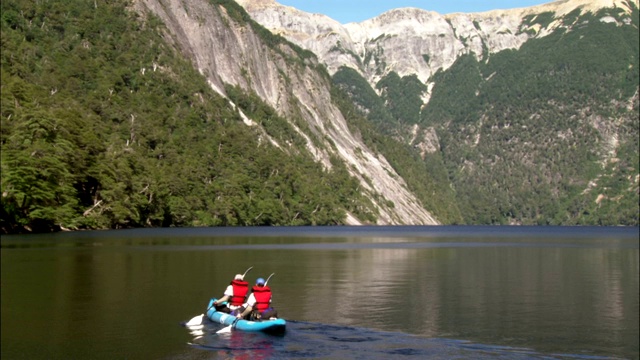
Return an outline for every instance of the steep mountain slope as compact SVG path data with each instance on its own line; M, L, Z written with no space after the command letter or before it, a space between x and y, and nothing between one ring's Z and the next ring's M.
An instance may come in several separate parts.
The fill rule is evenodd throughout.
M342 89L348 92L356 105L379 130L413 145L428 164L433 177L448 178L457 193L458 203L468 223L638 224L638 0L565 0L528 8L472 14L443 15L417 9L397 9L362 23L342 25L322 16L308 14L265 0L241 0L252 17L269 29L318 54ZM371 88L379 95L382 101L373 99ZM366 79L370 86L364 86L358 77Z
M368 149L350 130L342 113L333 103L331 92L331 81L319 67L314 56L299 57L295 48L269 34L260 35L261 27L254 28L248 18L243 19L243 10L232 2L191 1L187 3L180 1L159 1L143 0L138 3L162 19L167 26L169 33L183 52L189 54L199 70L221 94L226 95L223 89L226 84L240 87L245 91L254 93L268 105L276 109L281 116L295 120L296 131L305 138L308 151L328 168L332 167L329 159L334 156L346 163L350 172L360 180L362 191L367 192L377 208L378 224L437 224L435 219L408 190L405 183L383 156ZM287 144L277 144L286 149ZM277 44L268 44L272 40Z
M129 9L130 1L115 1L110 3L5 1L2 5L1 100L2 188L0 225L3 232L11 232L155 226L276 225L344 224L347 211L366 221L376 221L375 207L357 191L358 182L349 176L346 166L336 160L328 172L305 150L304 142L286 122L258 101L251 101L252 106L267 114L254 119L269 123L261 128L247 126L241 113L215 92L193 66L159 35L163 26L157 17L140 17ZM296 144L286 153L269 141ZM236 91L237 102L252 100L248 94Z
M472 52L481 57L507 49L517 49L530 38L546 36L557 28L565 26L560 22L553 22L549 14L561 17L577 9L585 12L603 8L618 8L628 13L632 7L638 7L638 0L562 0L534 7L466 14L460 13L444 15L415 8L402 8L389 11L375 18L359 23L341 24L323 15L306 13L278 3L274 0L238 0L253 18L268 29L313 52L326 64L331 75L344 65L357 70L375 87L380 78L393 71L402 77L414 74L424 83L428 83L429 77L439 70L446 70L462 55ZM530 21L540 14L544 14L535 21Z
M346 123L343 113L354 111L314 55L259 27L234 1L183 1L39 2L12 0L2 2L1 102L2 187L0 229L5 232L157 226L390 224L439 224L410 190L385 157L362 142L360 137L377 138L364 122L358 127Z
M438 133L443 155L464 211L472 222L500 222L558 224L638 224L638 130L639 124L638 89L638 31L637 9L632 25L619 25L600 20L609 17L620 24L631 18L628 14L602 11L577 15L573 18L561 18L569 29L555 31L545 37L533 39L522 45L518 51L503 51L482 62L471 56L462 57L447 71L434 76L435 85L430 103L422 113L421 126L433 126ZM570 26L575 22L583 26Z
M2 187L0 227L2 232L153 226L202 226L239 225L505 223L518 224L638 224L639 27L637 0L564 0L533 8L477 14L441 15L416 9L398 9L363 23L342 25L324 16L307 14L268 0L242 0L245 9L232 0L170 0L37 2L10 0L2 2L1 102Z

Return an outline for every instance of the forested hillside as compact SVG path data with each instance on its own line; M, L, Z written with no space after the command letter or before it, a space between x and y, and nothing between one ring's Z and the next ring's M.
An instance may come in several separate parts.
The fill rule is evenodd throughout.
M469 223L573 224L624 225L638 224L638 207L639 51L638 8L630 16L619 9L603 10L597 14L574 12L561 19L570 30L556 30L553 34L528 41L518 51L504 51L492 56L485 62L478 62L474 56L463 57L448 71L436 75L432 100L422 115L423 125L437 128L445 161L461 207ZM553 14L530 19L546 26ZM634 26L620 26L626 22L632 22ZM608 18L615 18L614 22L601 21Z
M639 54L638 8L630 3L633 10L630 14L620 9L603 9L597 13L574 11L558 19L552 12L523 18L522 29L546 29L554 21L562 22L550 35L534 37L517 50L507 50L494 54L468 54L460 57L451 68L436 73L430 80L434 85L428 104L421 109L418 105L427 88L413 76L401 77L392 72L377 84L382 100L363 96L366 92L350 92L354 101L378 129L394 137L403 138L417 149L431 147L434 151L422 152L432 177L444 172L452 184L465 224L555 224L638 225L638 204ZM333 77L343 88L354 89L362 83L358 76L343 69ZM431 129L437 134L437 143L433 139Z
M161 36L163 24L155 17L142 18L128 8L129 1L37 1L8 0L2 2L1 103L2 186L0 230L5 233L67 229L96 229L153 226L282 225L343 224L347 211L364 221L376 222L376 210L358 190L358 182L352 178L342 162L334 161L330 172L315 162L302 145L288 152L271 145L257 129L243 124L240 114L229 102L213 92L203 76ZM238 91L233 94L236 104L250 103L255 121L268 120L267 135L281 142L296 140L291 125L249 94Z
M403 92L410 94L411 89L422 88L417 85L413 87L398 79L394 85L400 103L404 97L406 101L407 107L385 104L382 98L378 96L365 79L354 70L344 66L333 77L334 82L344 96L336 96L336 101L343 105L343 113L348 114L351 123L361 134L365 143L370 147L383 153L412 190L419 198L427 209L438 216L441 221L446 224L464 224L463 218L458 206L455 193L452 189L441 157L439 153L433 154L422 158L419 153L403 140L406 129L405 118L394 113L408 109L418 116L420 110L409 102L416 99L409 95L405 97ZM412 77L409 82L416 80Z
M482 54L464 53L449 68L435 72L425 84L415 75L400 76L377 60L379 81L373 86L356 70L343 66L331 77L313 54L256 24L236 1L224 0L183 4L185 23L173 24L176 9L148 0L149 13L135 11L132 1L38 1L10 0L1 2L1 184L0 231L4 233L54 231L62 229L100 229L171 226L325 225L344 224L347 217L372 225L382 218L398 223L411 223L411 216L426 209L421 218L445 224L558 224L639 225L639 155L640 99L639 12L636 4L629 2L630 13L622 8L601 9L597 14L579 9L558 17L552 12L524 16L518 33L531 36L517 48L492 53L484 42ZM237 34L256 32L245 40L264 51L246 55L238 71L223 74L232 83L214 85L204 70L194 68L195 48L187 48L174 33L193 25L217 32L215 46L237 51L230 42ZM211 24L192 12L215 5L211 14L226 14ZM404 192L406 187L412 194L390 200L379 189ZM248 62L251 57L279 64L271 67ZM166 11L165 24L150 10ZM381 46L375 52L351 56L382 56ZM433 60L425 53L419 60L430 66ZM227 59L210 57L207 64Z

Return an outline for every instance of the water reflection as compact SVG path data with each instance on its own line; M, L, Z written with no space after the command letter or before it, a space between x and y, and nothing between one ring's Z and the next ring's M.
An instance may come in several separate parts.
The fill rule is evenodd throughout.
M611 358L588 355L555 353L551 354L540 353L530 348L480 344L476 342L435 338L432 339L400 333L377 331L362 328L293 321L290 325L291 329L285 337L277 337L256 333L248 333L239 331L220 335L215 333L219 324L208 323L204 329L206 335L188 343L195 351L180 354L179 359L223 359L227 360L248 359L354 359L383 360L400 358L405 359L497 359L580 359L598 360Z
M190 344L194 347L212 352L217 358L222 359L247 360L262 360L275 358L274 341L275 339L271 336L260 333L245 333L237 331L220 334L211 334L206 338L199 339Z
M590 354L609 353L638 357L638 251L592 247L572 248L502 247L498 246L449 249L370 249L317 252L307 258L305 253L292 251L286 258L306 258L303 269L308 275L293 293L288 291L296 286L287 283L282 289L286 298L298 296L299 300L286 304L287 313L294 318L333 324L354 325L386 330L407 332L426 336L476 340L515 346L530 345L545 351L572 349ZM294 269L278 269L278 274Z
M328 351L328 358L383 358L396 355L447 358L446 354L527 358L560 353L578 357L599 355L638 358L639 256L637 234L622 237L561 235L527 236L422 236L412 228L396 234L341 234L337 236L295 235L203 236L171 234L135 232L74 235L62 242L60 237L30 238L24 243L17 238L2 239L2 358L165 358L174 355L185 359L184 343L191 340L193 350L216 354L216 358L238 358L266 348L264 358L296 358ZM214 337L206 328L197 333L186 332L178 324L202 313L211 296L221 296L232 275L254 265L249 281L276 273L269 283L274 293L274 305L291 326L282 340L237 334L230 338Z

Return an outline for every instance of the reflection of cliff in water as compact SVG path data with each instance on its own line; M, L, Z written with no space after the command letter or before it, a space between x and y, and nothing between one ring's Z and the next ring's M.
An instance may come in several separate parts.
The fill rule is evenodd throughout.
M290 258L304 258L304 266L295 271L308 273L306 280L290 295L296 299L288 308L298 319L414 333L429 337L443 337L491 341L500 338L501 343L515 346L537 340L539 347L552 349L567 341L593 343L604 339L617 344L634 344L632 337L638 334L637 324L629 320L637 318L638 277L628 275L638 271L638 252L586 242L582 243L554 244L539 241L511 244L497 240L493 243L467 242L461 245L416 247L395 249L388 245L390 241L406 247L408 240L372 239L371 243L385 244L383 250L364 246L361 250L353 249L291 253Z
M428 257L441 255L408 249L398 249L388 248L389 239L376 238L371 239L371 243L382 242L388 247L383 249L367 248L341 251L325 252L326 256L320 257L316 252L310 259L306 266L311 274L310 281L305 284L306 290L301 292L305 305L305 319L348 325L369 324L381 329L389 325L385 319L390 316L397 316L406 320L413 319L417 316L423 320L421 333L428 335L435 334L433 318L439 300L434 284L424 279L424 267L428 266ZM421 301L427 293L432 295L430 301L426 302ZM426 312L432 315L426 317L419 315ZM391 329L402 331L405 326ZM407 239L393 239L401 243Z
M276 359L284 348L317 353L324 347L343 355L375 354L372 349L388 346L381 354L389 355L391 351L442 354L464 354L471 347L482 353L493 345L508 346L503 358L513 358L522 347L538 353L570 353L575 355L638 358L638 326L639 254L636 228L632 238L599 238L572 235L581 229L562 230L573 236L554 235L535 237L512 235L514 228L496 227L490 232L508 232L509 236L482 237L464 236L435 237L405 236L283 236L189 237L194 230L178 231L167 237L152 231L58 234L43 240L21 242L2 239L2 321L2 357L41 358L51 353L64 354L68 358L161 358L184 351L185 333L177 324L203 313L210 297L220 297L234 274L253 266L246 279L251 282L275 272L269 283L273 290L275 307L288 324L286 337L273 343ZM314 341L311 349L295 339ZM527 231L539 234L552 230L535 228ZM611 231L616 229L588 228L588 232ZM251 231L270 232L263 228Z

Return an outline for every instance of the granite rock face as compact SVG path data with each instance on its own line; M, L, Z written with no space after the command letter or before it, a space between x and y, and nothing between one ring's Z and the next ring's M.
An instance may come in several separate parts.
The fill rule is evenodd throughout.
M203 0L135 0L134 7L142 13L152 12L166 24L166 37L182 52L191 59L194 65L208 80L213 89L225 96L225 85L238 86L249 92L253 92L286 119L303 119L304 130L291 121L292 126L307 140L306 148L327 170L331 168L330 157L336 157L344 161L348 169L361 183L361 189L378 208L378 224L439 224L438 220L428 212L385 158L367 147L348 127L344 116L331 101L331 79L316 69L322 63L331 75L344 66L355 69L375 88L380 79L393 72L401 76L414 75L428 86L422 97L423 106L427 104L434 84L428 81L436 71L449 69L460 56L471 53L482 60L504 49L517 49L531 38L543 37L566 25L561 17L579 8L583 12L615 7L630 12L629 3L638 6L638 0L561 0L534 7L469 14L443 14L412 8L395 9L361 23L342 24L324 15L312 14L279 4L273 0L238 0L252 18L267 29L317 56L304 58L302 63L289 60L298 56L297 49L285 43L277 45L277 50L265 43L257 32L245 23L240 23L222 6ZM433 128L419 129L411 129L415 146L423 155L438 150L439 140ZM260 125L245 116L245 123L255 128L260 137L285 151L296 151L291 144L279 143L260 130ZM345 223L360 224L360 220L348 213ZM614 17L599 19L604 22L618 22ZM539 16L550 19L544 22L533 21Z
M279 4L273 0L237 0L256 21L273 32L281 35L296 44L315 53L333 75L343 65L357 70L374 87L381 77L393 71L402 76L415 74L422 82L427 83L430 76L439 70L447 70L462 54L473 53L480 58L507 49L516 49L532 37L545 36L563 24L556 20L543 29L539 24L527 25L525 18L551 12L558 18L576 9L591 11L606 7L615 7L630 11L626 0L561 0L533 7L477 13L457 13L444 15L415 8L402 8L389 11L377 17L358 23L341 24L326 16L307 13ZM638 0L630 1L638 7Z
M336 106L332 104L329 78L316 70L317 60L313 57L305 59L305 64L288 61L287 56L296 57L295 49L281 43L277 50L266 45L250 26L237 23L222 6L213 5L205 0L193 0L186 2L179 0L139 0L134 4L140 13L153 13L165 23L167 30L165 35L177 48L191 59L194 65L208 80L213 89L225 96L225 84L234 85L255 93L285 118L301 117L309 130L302 130L292 122L292 126L307 140L307 150L328 169L332 167L329 158L333 155L344 161L351 172L361 183L361 190L369 196L378 209L378 224L419 224L430 225L439 223L407 188L406 184L383 156L370 150L359 138L350 131L343 115ZM278 143L263 131L260 136L285 151L296 151L290 144ZM346 224L361 224L360 220L348 213ZM258 128L260 125L245 117L245 124ZM312 137L321 141L323 146L313 145Z

